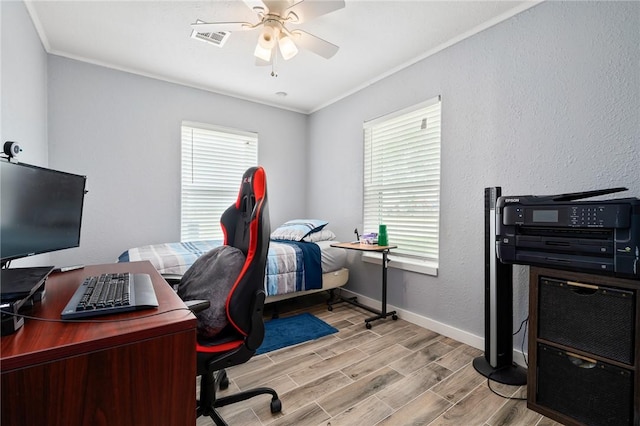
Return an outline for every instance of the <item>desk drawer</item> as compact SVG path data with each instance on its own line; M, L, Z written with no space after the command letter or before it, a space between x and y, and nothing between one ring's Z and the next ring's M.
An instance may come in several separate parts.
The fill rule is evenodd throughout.
M633 416L633 376L631 371L605 363L586 359L543 344L537 344L537 379L536 400L538 404L566 415L588 425L618 426L631 425Z
M602 357L633 365L635 342L635 291L572 282L564 280L540 277L539 282L539 318L538 337L574 348Z

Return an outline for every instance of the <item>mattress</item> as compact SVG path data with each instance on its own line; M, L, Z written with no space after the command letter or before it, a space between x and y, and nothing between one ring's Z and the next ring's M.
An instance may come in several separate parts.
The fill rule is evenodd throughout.
M267 296L271 296L325 289L325 280L329 286L334 282L344 284L345 272L348 279L348 272L343 271L347 259L346 250L330 246L333 241L319 241L315 243L302 243L304 245L314 245L318 247L320 260L314 259L314 263L319 263L316 279L310 279L309 254L304 260L305 255L295 246L301 243L295 243L283 241L271 241L265 281L265 291ZM122 253L118 258L118 262L149 260L161 274L172 274L181 275L185 273L197 258L214 248L222 244L222 240L209 240L205 241L164 243L132 248ZM329 275L335 272L339 274Z
M321 291L330 290L343 286L348 282L349 274L349 270L346 268L341 268L331 272L323 273L322 278L322 289L316 289L300 291L278 294L267 296L265 303L271 303L287 299L292 297L296 297Z
M331 247L331 244L335 243L335 241L319 241L315 243L321 248L321 267L323 274L340 270L345 266L347 259L347 253L345 249L335 247Z

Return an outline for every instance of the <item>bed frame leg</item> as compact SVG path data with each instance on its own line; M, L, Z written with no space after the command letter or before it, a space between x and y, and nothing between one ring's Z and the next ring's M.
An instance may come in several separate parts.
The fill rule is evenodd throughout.
M333 288L328 290L329 294L329 297L326 302L328 311L333 311L333 305L339 303L343 301L341 297L336 295L335 288L334 290Z
M273 308L272 313L272 319L278 319L279 317L279 308L280 302L275 302L271 304Z

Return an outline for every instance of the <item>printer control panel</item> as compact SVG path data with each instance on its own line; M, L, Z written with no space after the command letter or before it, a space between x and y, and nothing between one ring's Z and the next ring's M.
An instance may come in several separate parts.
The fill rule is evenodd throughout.
M629 226L630 206L625 204L580 204L551 206L547 205L541 206L526 206L515 204L517 205L505 205L503 213L503 225L540 226L590 228L624 228Z

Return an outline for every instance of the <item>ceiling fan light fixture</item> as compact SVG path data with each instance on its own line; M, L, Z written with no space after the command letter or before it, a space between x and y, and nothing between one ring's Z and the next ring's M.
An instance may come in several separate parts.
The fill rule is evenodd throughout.
M279 48L282 55L283 59L288 60L294 57L298 53L298 49L291 37L290 37L285 34L281 34L278 41Z
M265 48L260 44L262 43L258 42L255 49L254 54L256 57L261 59L265 61L265 62L269 62L271 59L272 52L273 48Z
M260 46L264 49L271 49L275 46L278 36L276 29L272 26L268 25L265 25L258 42Z

